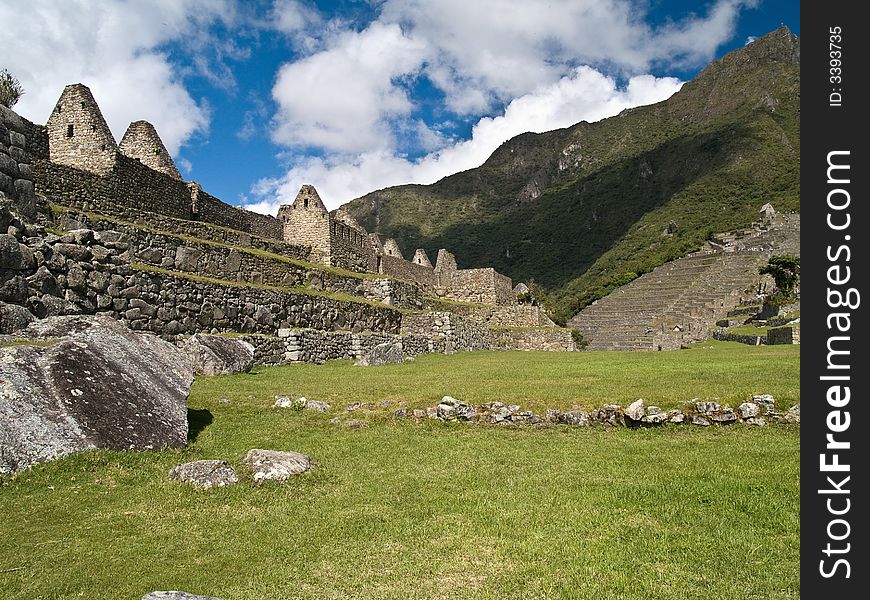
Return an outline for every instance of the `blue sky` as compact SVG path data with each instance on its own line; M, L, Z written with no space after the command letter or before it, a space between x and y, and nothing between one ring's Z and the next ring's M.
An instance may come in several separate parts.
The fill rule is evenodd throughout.
M117 140L132 120L146 119L155 125L186 179L198 181L210 193L226 201L273 215L280 203L291 201L302 182L315 184L330 209L374 189L402 183L430 183L452 173L477 166L503 141L525 131L543 131L613 115L622 109L665 99L710 61L784 24L799 35L799 2L764 0L721 0L710 2L591 0L259 0L33 0L23 12L16 1L0 0L0 23L15 23L21 35L7 36L0 64L18 77L27 90L15 110L35 122L44 123L65 83L83 82L91 88Z

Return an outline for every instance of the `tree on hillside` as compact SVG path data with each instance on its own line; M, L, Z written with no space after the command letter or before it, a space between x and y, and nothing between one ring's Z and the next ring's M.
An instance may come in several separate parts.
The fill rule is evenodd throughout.
M775 255L770 258L767 264L759 269L759 274L768 274L772 276L776 285L779 294L786 300L791 299L800 277L800 257L789 255Z
M0 72L0 104L8 108L12 108L24 93L24 90L17 78L11 74L8 70L4 68Z

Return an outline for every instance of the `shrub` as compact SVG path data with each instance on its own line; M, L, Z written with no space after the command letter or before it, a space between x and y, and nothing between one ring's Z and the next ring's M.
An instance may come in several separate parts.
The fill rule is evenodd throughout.
M795 287L799 280L800 274L800 257L789 255L775 255L770 258L767 264L759 269L759 274L768 274L772 276L777 288L778 295L787 300L792 298Z
M0 72L0 104L8 108L12 108L24 93L23 88L17 78L11 74L8 70L4 68Z

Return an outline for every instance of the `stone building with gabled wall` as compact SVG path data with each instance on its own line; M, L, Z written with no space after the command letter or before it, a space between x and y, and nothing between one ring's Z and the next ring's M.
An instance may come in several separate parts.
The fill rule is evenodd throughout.
M314 186L305 183L291 204L281 206L277 217L282 221L285 242L311 246L313 261L361 272L377 273L412 282L420 286L426 294L459 301L498 305L516 305L516 297L512 290L512 280L491 268L475 269L459 269L454 255L444 249L439 250L434 268L424 249L416 248L412 260L405 259L397 242L390 237L382 243L377 235L370 234L341 208L330 215Z
M499 305L517 304L510 279L491 269L459 269L454 256L446 250L440 250L434 267L423 249L416 249L411 260L406 259L396 241L390 238L381 242L379 237L366 231L349 213L340 209L331 214L313 186L303 184L293 203L281 206L276 217L258 214L228 204L208 194L195 182L185 182L153 125L141 120L130 124L119 145L115 140L89 88L78 82L65 87L45 128L47 156L35 156L36 183L41 192L78 209L99 211L126 217L147 212L180 219L210 223L270 239L280 240L296 248L307 249L308 260L361 273L375 273L414 283L427 295L468 302Z
M177 180L183 180L170 155L152 124L143 120L138 120L130 124L120 142L119 149L122 154L135 159L154 170L165 174Z
M114 138L89 88L81 83L66 85L46 124L48 135L49 157L52 162L73 167L101 175L109 173L115 165L118 148Z

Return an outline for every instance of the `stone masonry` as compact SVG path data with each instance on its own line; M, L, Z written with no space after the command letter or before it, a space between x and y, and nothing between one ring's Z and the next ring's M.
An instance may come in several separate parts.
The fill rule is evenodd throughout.
M138 160L150 168L179 180L182 178L167 150L152 124L140 119L130 124L121 141L119 147L120 152L127 156Z
M88 87L76 83L65 88L45 128L34 124L6 109L0 111L0 214L3 218L0 270L0 302L16 305L39 318L56 315L93 314L110 316L135 329L173 339L199 333L255 336L261 360L321 362L333 358L359 358L377 344L399 344L405 355L491 348L490 319L444 311L426 312L433 298L444 298L448 306L471 306L468 301L489 303L508 322L539 322L542 318L513 312L528 309L517 304L510 280L491 269L459 269L453 254L441 249L434 267L423 249L416 249L412 260L406 260L394 239L382 243L342 210L330 215L313 186L303 185L293 205L283 206L277 218L254 213L223 203L194 182L184 182L153 126L141 120L131 124L118 147Z
M118 148L107 124L89 88L82 84L73 84L65 87L47 122L50 158L52 162L70 166L100 175L108 173L114 165Z
M28 150L28 134L30 130L29 122L21 118L14 112L0 104L0 193L6 194L14 203L19 212L31 219L35 217L36 211L36 197L34 191L33 177ZM6 233L5 226L0 233Z

